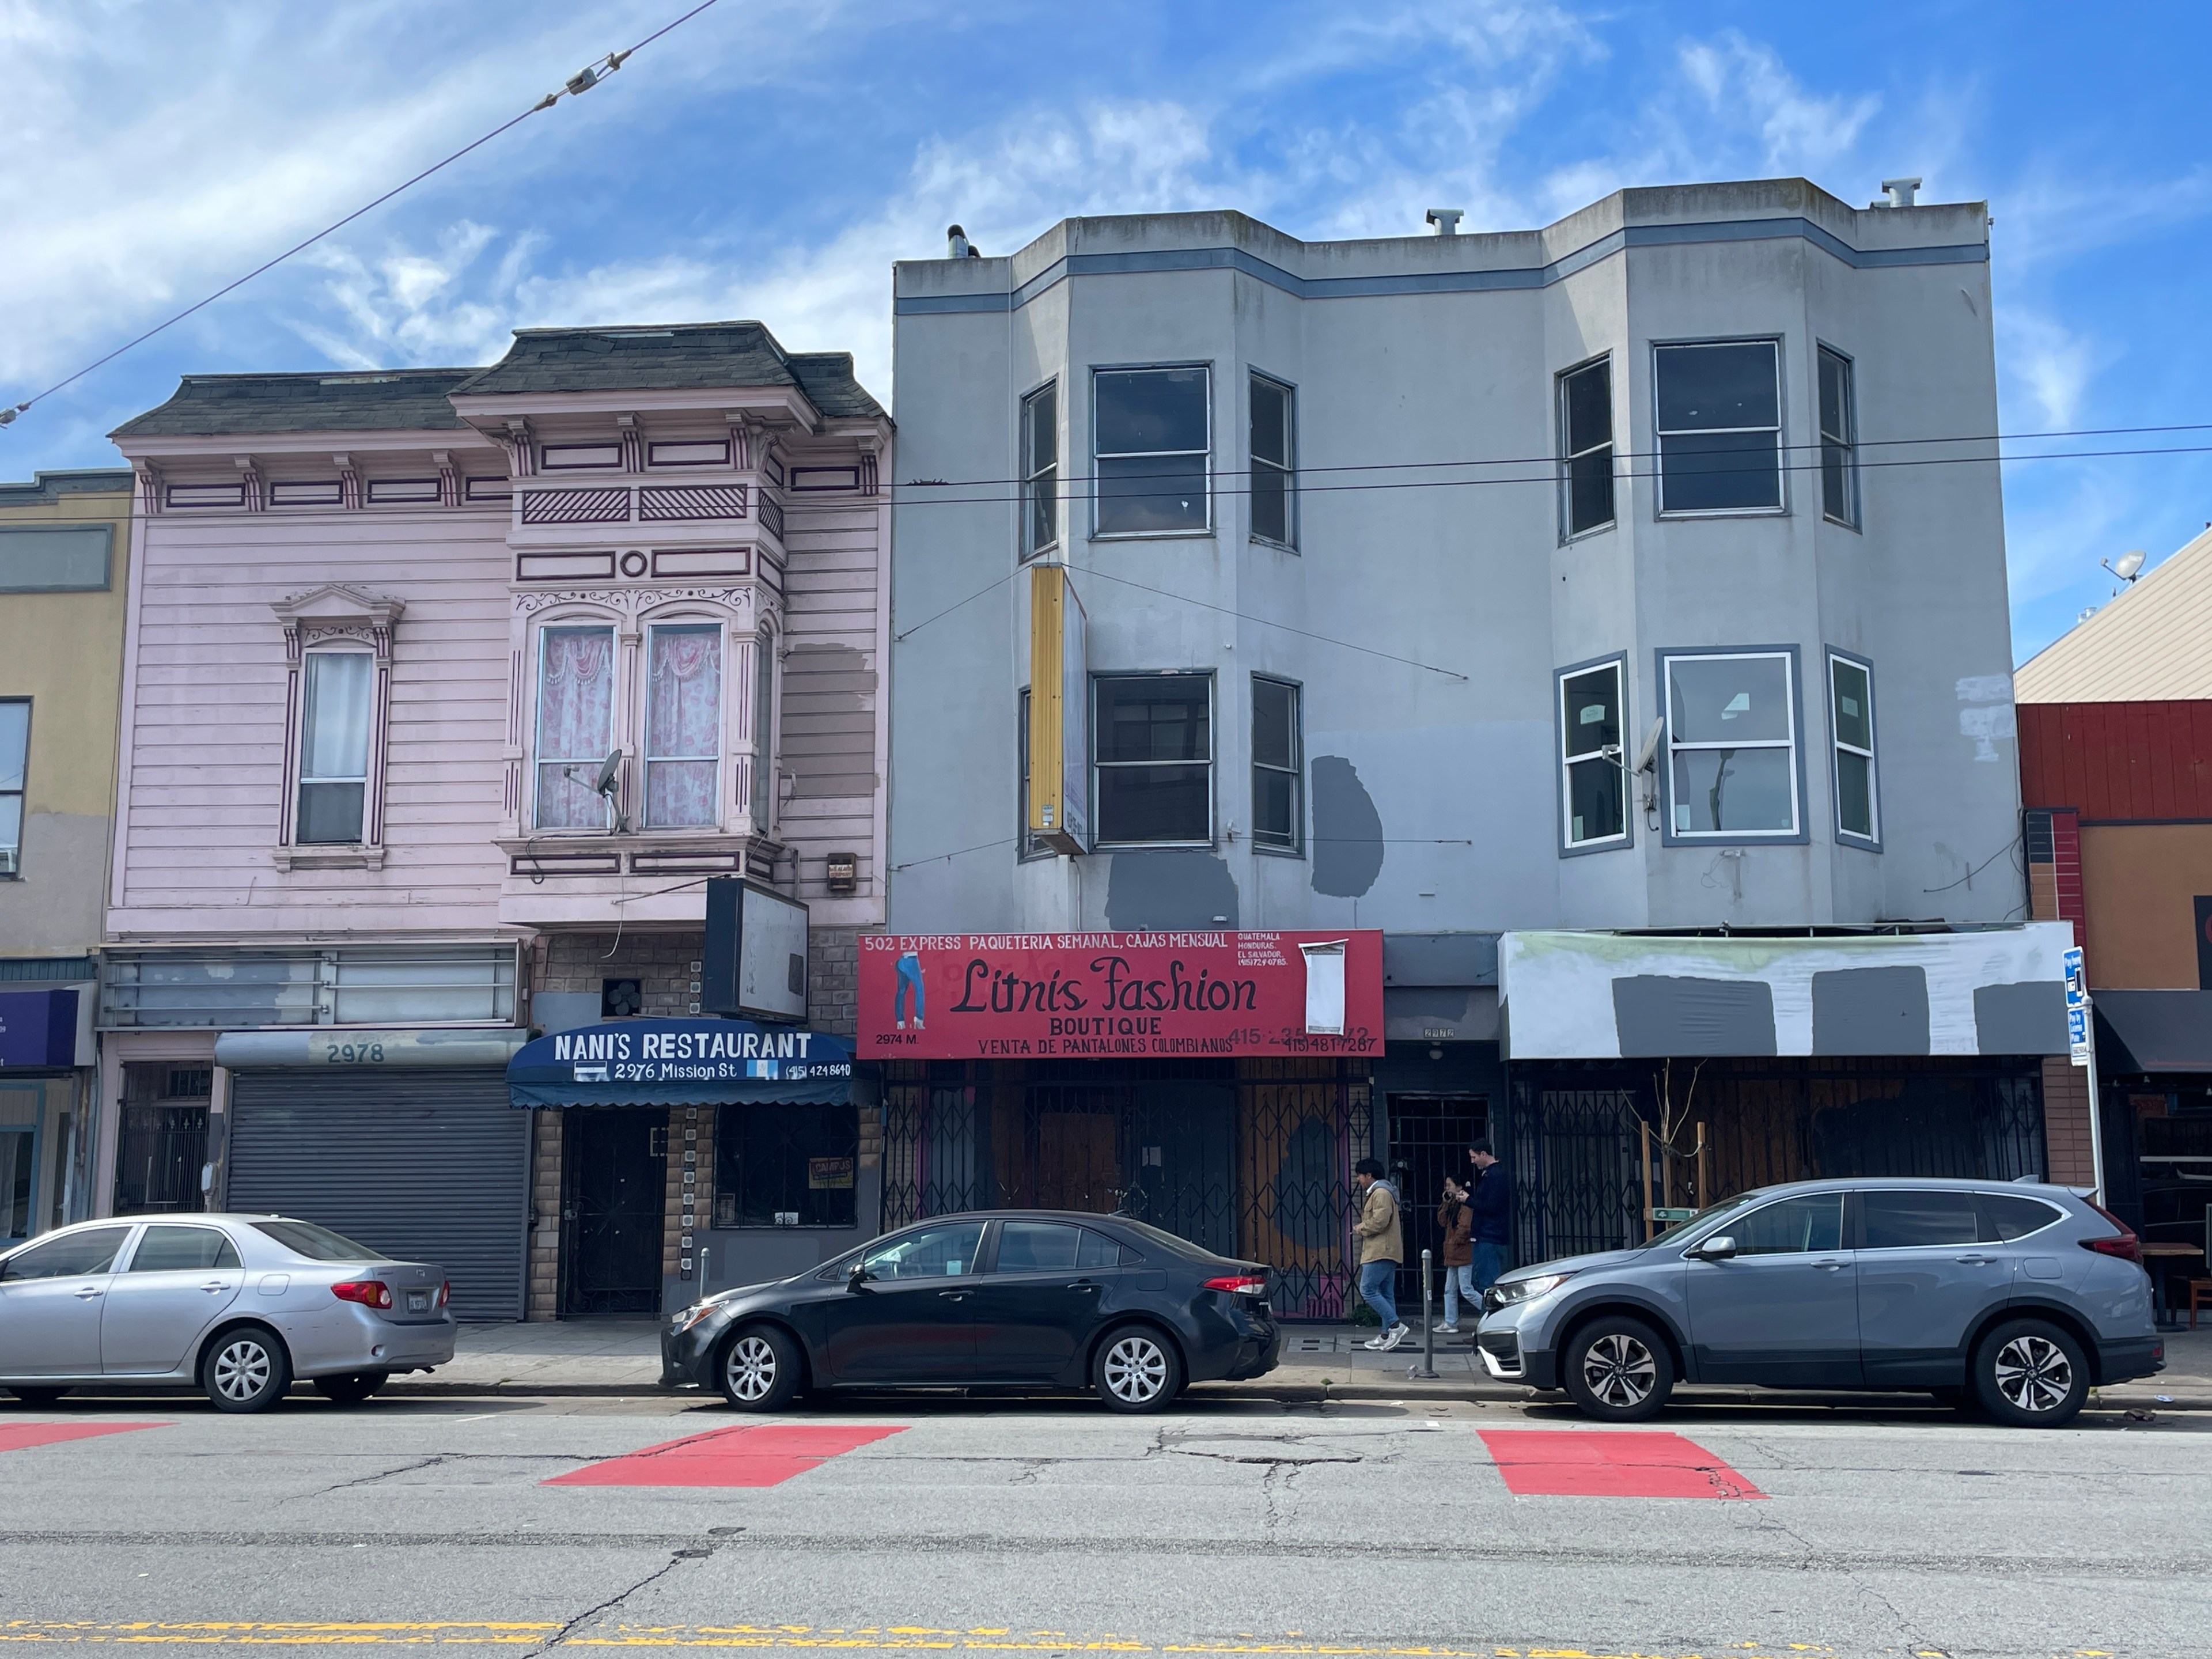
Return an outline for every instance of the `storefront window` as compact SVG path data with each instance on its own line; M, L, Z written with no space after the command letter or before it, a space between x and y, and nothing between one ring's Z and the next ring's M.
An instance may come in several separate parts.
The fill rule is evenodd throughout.
M771 1227L842 1228L857 1225L858 1108L850 1103L820 1106L729 1105L720 1108L716 1127L716 1160L714 1224L719 1228Z

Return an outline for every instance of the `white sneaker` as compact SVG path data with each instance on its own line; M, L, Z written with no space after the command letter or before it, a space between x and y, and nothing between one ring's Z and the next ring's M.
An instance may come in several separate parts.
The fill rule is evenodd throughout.
M1379 1342L1378 1346L1384 1351L1395 1349L1402 1344L1410 1334L1410 1328L1402 1322L1395 1325L1384 1338Z
M1382 1334L1366 1340L1362 1346L1365 1349L1370 1351L1381 1351L1392 1345Z
M1459 1325L1452 1323L1440 1324L1437 1328L1443 1334L1452 1335L1456 1335L1460 1334L1462 1328Z

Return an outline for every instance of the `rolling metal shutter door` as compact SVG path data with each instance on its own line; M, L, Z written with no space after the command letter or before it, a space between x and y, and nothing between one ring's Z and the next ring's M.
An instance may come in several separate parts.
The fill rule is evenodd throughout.
M240 1070L232 1079L227 1203L233 1212L279 1212L321 1224L393 1256L439 1263L453 1285L453 1310L462 1320L511 1320L523 1316L530 1113L511 1107L503 1070L472 1067L410 1069L368 1076L297 1070Z

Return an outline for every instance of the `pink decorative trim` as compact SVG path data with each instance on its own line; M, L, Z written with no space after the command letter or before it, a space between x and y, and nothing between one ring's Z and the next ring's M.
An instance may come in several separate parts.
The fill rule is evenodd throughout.
M631 516L631 491L628 487L601 489L532 490L524 496L520 520L526 525L589 524L629 521Z
M743 483L715 484L641 486L639 491L639 520L657 522L744 518L746 511L746 489Z

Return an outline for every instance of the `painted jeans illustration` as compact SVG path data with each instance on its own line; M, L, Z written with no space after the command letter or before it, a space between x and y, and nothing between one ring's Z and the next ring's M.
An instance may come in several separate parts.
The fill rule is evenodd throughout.
M909 987L912 993L915 1030L924 1030L925 1003L923 978L918 956L910 952L901 955L895 964L897 980L894 1000L894 1013L897 1029L903 1030L907 1027L906 1005Z

